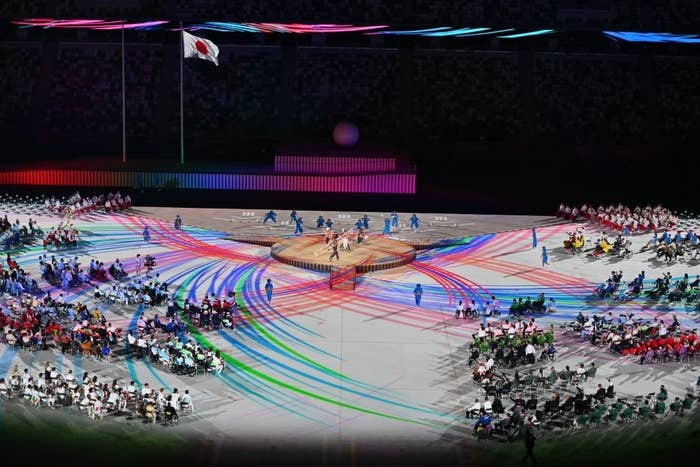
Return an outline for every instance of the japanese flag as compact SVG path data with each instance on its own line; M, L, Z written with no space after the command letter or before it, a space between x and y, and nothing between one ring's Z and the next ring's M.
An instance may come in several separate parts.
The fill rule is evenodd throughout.
M195 57L214 62L218 67L218 59L219 49L213 42L193 35L183 30L183 35L184 57L186 58Z

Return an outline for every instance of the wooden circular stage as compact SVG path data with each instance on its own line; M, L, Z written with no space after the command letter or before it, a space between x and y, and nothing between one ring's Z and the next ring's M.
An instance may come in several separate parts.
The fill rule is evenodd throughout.
M349 242L350 252L339 248L338 252L340 259L329 259L332 252L331 248L325 244L323 235L305 235L279 241L272 245L271 250L272 257L283 263L307 269L328 272L338 269L354 268L357 273L361 273L398 267L412 262L416 256L416 249L403 242L382 236L371 236L360 244L353 240Z

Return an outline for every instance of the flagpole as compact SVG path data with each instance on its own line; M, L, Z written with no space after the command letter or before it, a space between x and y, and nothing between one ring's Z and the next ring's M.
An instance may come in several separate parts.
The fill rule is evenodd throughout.
M182 21L180 21L181 38L180 51L180 164L184 164L184 106L183 87L184 76L183 72L184 50L184 32L182 24Z
M124 24L125 20L122 20L121 36L122 42L122 109L122 162L126 164L126 125L125 102L125 45Z

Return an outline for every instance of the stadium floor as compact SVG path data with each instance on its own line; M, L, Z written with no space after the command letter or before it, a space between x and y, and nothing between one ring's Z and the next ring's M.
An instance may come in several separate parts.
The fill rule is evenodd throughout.
M133 421L115 419L95 422L82 415L58 414L53 411L6 405L4 412L28 423L48 411L56 424L100 426L126 437L161 431L170 438L207 440L209 464L217 446L233 441L271 457L293 447L311 463L323 465L365 465L374 452L392 450L397 457L434 460L459 465L488 458L488 446L477 449L463 411L481 394L466 366L467 346L482 320L455 320L454 311L457 301L496 296L505 310L513 298L544 294L557 300L557 313L536 317L540 326L555 325L558 350L556 369L595 361L599 368L597 378L582 385L587 393L610 377L619 395L646 394L665 384L671 395L682 395L699 378L697 361L641 366L571 335L563 336L561 327L579 313L634 311L636 316L677 316L683 327L696 328L698 315L679 304L652 305L643 300L618 305L591 299L592 290L614 270L623 269L628 280L644 269L649 281L670 270L674 277L700 273L698 262L659 263L650 252L637 253L649 235L632 236L634 255L628 259L572 256L563 251L563 241L576 226L550 217L421 214L421 228L412 232L405 226L411 213L400 213L401 223L393 237L411 242L451 241L448 246L420 250L412 264L358 276L356 289L329 289L328 274L284 265L270 257L270 248L231 240L245 235L287 237L293 233L286 211L278 211L278 226L262 225L262 209L203 210L149 207L138 207L128 214L93 214L72 219L83 240L77 249L47 253L69 258L77 255L85 266L94 257L108 265L119 257L129 272L134 270L135 253L155 255L159 274L176 297L200 300L207 294L238 293L242 311L237 331L205 331L192 337L229 355L222 375L179 376L145 362L117 356L111 363L45 352L29 353L0 346L0 377L6 377L15 365L40 369L46 360L56 362L60 371L73 370L165 388L191 391L197 414L184 416L176 427L135 426ZM133 328L140 313L164 315L164 309L98 304L108 320L121 329ZM46 232L63 219L38 207L4 206L11 220L33 217ZM38 277L38 256L48 252L40 245L27 245L12 255L24 269ZM335 228L351 229L363 212L329 213L336 222ZM69 300L92 304L92 288L69 291ZM370 213L370 236L379 235L386 213ZM301 210L307 233L313 233L317 212ZM272 302L265 300L264 283L270 277L275 285ZM551 267L540 267L540 246L548 248ZM424 291L420 308L414 304L413 289L420 282ZM176 212L184 218L184 229L177 232L171 224ZM597 238L600 229L586 225L587 241ZM539 247L533 250L531 227L537 227ZM151 242L142 239L144 224L151 228Z

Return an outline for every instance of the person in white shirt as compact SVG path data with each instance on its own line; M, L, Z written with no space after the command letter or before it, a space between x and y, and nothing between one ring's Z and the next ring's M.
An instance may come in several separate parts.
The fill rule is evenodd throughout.
M471 406L467 412L467 414L468 418L477 417L478 417L482 408L482 406L481 402L477 399L475 399L475 403Z
M143 398L148 398L152 396L152 391L150 387L149 388L149 383L145 383L142 389L141 393Z
M483 404L483 410L488 414L492 414L493 410L492 409L492 403L489 399L488 397L489 396L485 397Z
M497 315L500 314L500 301L494 296L491 297L492 300L492 304L493 314Z
M532 358L532 363L534 363L535 355L535 346L530 343L529 342L525 348L525 356L527 359L529 363Z
M463 315L466 320L466 307L462 300L460 300L456 308L455 314L455 318L458 319Z
M180 409L183 410L187 411L188 410L193 414L195 413L195 409L193 403L193 401L189 393L189 390L185 390L185 392L182 396L180 400Z

